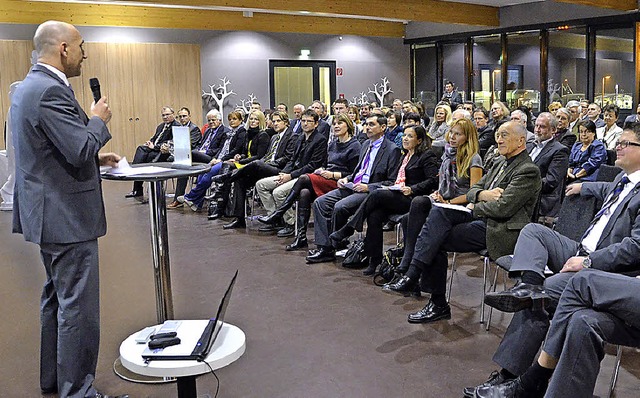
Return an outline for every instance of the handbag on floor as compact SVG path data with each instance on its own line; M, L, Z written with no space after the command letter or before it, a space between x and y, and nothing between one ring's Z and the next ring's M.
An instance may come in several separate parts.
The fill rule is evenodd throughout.
M401 262L404 252L404 248L402 244L389 249L384 253L382 262L377 273L376 273L373 278L374 285L381 286L392 281L398 273L397 269Z
M368 257L364 253L364 240L358 239L351 243L345 255L343 262L343 266L351 266L353 269L359 266L366 267L368 264Z

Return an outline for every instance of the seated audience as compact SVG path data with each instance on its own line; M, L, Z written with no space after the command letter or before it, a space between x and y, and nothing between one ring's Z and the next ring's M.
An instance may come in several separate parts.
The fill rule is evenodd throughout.
M155 134L143 145L138 146L131 164L135 164L162 161L168 158L168 154L163 156L160 151L161 146L172 139L172 126L181 126L175 119L175 111L170 107L166 106L162 108L162 116L163 122L157 126ZM134 181L132 191L124 196L127 198L141 198L143 195L143 181Z
M600 363L605 355L604 342L640 348L640 280L631 276L613 274L596 270L585 270L572 277L562 294L538 360L519 377L503 384L478 388L475 397L543 397L592 397L600 369Z
M543 112L537 117L534 130L536 138L534 142L527 145L527 150L533 162L539 167L542 181L538 211L539 222L552 225L559 211L563 194L565 177L568 167L569 149L557 141L555 135L557 120L551 113Z
M470 115L473 115L476 108L475 109L475 105L473 101L466 100L457 108L461 108L460 107L468 112L469 112Z
M200 129L196 124L191 121L190 110L183 106L178 113L178 118L181 125L189 128L191 149L192 151L199 146L203 137ZM174 199L166 208L175 208L182 207L184 204L179 203L175 198L184 195L188 180L187 178L178 178L174 192ZM161 146L161 153L170 153L170 157L166 161L173 161L173 141L171 140Z
M571 182L575 180L590 181L595 181L599 167L606 162L607 158L606 148L600 140L595 139L596 135L596 125L590 120L585 120L579 123L579 141L575 143L571 150L569 161L569 168L567 172L567 180Z
M530 159L526 151L526 129L520 123L508 122L500 126L497 133L497 141L500 152L503 158L467 192L468 211L433 206L415 244L415 250L407 273L398 280L383 286L384 291L405 294L413 292L422 277L422 285L431 292L430 300L423 309L408 316L409 323L427 323L451 318L451 310L446 300L447 258L447 251L462 252L478 251L486 248L493 259L512 252L520 229L530 222L540 189L540 173L538 168Z
M431 141L422 126L409 126L404 130L403 145L403 155L395 182L391 188L382 187L370 193L348 223L343 227L330 235L331 239L337 242L342 241L350 236L356 231L362 232L365 219L368 223L364 240L364 252L369 258L369 264L363 275L373 275L378 267L382 263L383 253L383 226L390 215L407 213L414 197L431 193L437 188L438 176L438 163L435 155L430 148Z
M539 224L528 224L521 232L514 249L510 276L516 279L516 284L508 290L497 293L488 293L485 297L486 304L503 311L515 313L493 359L502 369L492 374L488 381L477 387L465 388L465 396L472 397L476 388L501 384L523 374L533 361L540 348L549 327L549 315L569 280L575 275L579 275L587 268L617 273L639 270L640 238L637 233L640 228L640 197L636 188L640 182L640 125L634 125L633 130L625 128L616 149L617 155L616 165L623 170L613 182L592 182L578 183L568 186L566 194L593 197L604 202L579 242L568 238L549 228ZM544 298L544 305L533 305L535 295ZM554 274L547 278L545 272L547 268Z
M432 144L437 145L444 146L445 142L445 135L449 128L451 121L451 108L446 104L439 104L434 111L434 118L429 126L428 125L427 131L428 135L434 140Z
M553 101L552 103L548 105L548 111L555 116L556 111L561 108L563 107L561 102L557 101Z
M392 142L394 142L398 147L402 147L402 131L403 133L402 117L400 113L390 111L386 113L388 127L387 125L387 130L385 133L385 138Z
M275 111L271 116L274 133L272 137L266 154L259 160L249 163L245 167L235 170L229 175L215 177L225 184L233 184L233 209L231 215L236 219L222 227L226 229L245 227L244 216L247 190L254 186L257 181L266 177L278 175L293 156L294 150L299 136L294 133L286 112ZM216 205L207 218L213 220L225 216L225 205L223 200L220 206Z
M599 128L604 127L605 124L603 120L600 116L601 116L601 108L599 104L595 103L590 103L588 106L587 111L587 115L585 119L584 117L585 122L587 120L591 120L596 126L596 128Z
M491 119L489 123L489 127L495 132L497 132L500 125L507 121L510 114L509 108L501 101L495 101L492 105L490 111L491 115Z
M479 146L479 154L483 159L489 148L495 144L494 130L488 125L489 119L489 113L486 109L482 108L477 108L473 114L473 118L477 131Z
M219 174L224 166L230 168L235 159L236 155L240 155L245 147L246 129L242 122L242 113L233 110L228 116L229 126L232 130L227 133L223 146L216 158L212 159L209 163L212 167L210 171L204 174L198 176L196 185L190 192L183 196L176 199L180 202L187 204L192 210L196 211L202 207L206 193L211 185L212 178Z
M623 128L626 128L632 124L640 122L640 103L638 103L635 114L630 114L632 115L627 116L624 122Z
M334 135L337 139L329 144L326 168L322 167L317 169L312 173L301 175L293 186L289 194L282 204L272 213L258 220L267 224L276 224L280 222L286 211L290 209L297 200L297 227L295 241L285 247L287 251L297 250L308 246L306 233L311 211L311 205L315 199L337 188L337 181L353 172L357 164L361 147L360 143L353 137L354 129L353 122L345 113L334 115L333 122Z
M607 104L603 110L605 126L596 129L597 138L605 145L606 149L614 150L619 137L622 133L623 129L616 124L619 114L619 107L613 104Z
M369 138L363 145L360 154L358 164L353 173L338 180L337 188L318 198L313 205L315 242L318 249L310 253L306 258L308 263L316 263L332 261L335 259L335 250L344 243L333 243L329 236L333 231L342 228L364 200L369 193L379 188L384 183L391 184L396 178L397 166L400 156L400 149L394 144L384 138L387 122L385 116L372 116L366 119L366 131Z
M256 182L256 189L265 209L271 214L284 202L296 181L301 175L309 173L325 165L327 160L327 137L317 130L319 115L310 108L302 114L302 133L299 137L292 158L277 176L263 178ZM278 237L286 237L291 236L295 233L294 224L294 212L290 209L284 214L282 223L272 224L259 229L263 232L278 231Z
M354 137L360 142L366 141L366 134L359 118L359 112L358 107L354 105L350 105L348 108L347 114L351 120L354 126Z

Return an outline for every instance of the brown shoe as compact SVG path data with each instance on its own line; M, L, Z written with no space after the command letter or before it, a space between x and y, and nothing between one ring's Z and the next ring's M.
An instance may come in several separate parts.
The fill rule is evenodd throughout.
M167 208L171 209L175 209L184 207L184 204L177 201L174 201L167 205Z

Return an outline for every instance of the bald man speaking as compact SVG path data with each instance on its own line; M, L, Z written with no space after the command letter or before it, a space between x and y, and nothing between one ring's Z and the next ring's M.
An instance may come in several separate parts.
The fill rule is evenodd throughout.
M113 165L121 158L114 153L98 154L99 150L112 138L106 125L111 118L111 111L104 97L90 107L91 117L87 116L76 100L67 78L79 76L85 55L82 36L74 26L63 22L49 21L40 25L35 32L34 44L38 60L14 94L10 111L16 161L13 231L24 235L25 240L39 245L46 275L41 301L41 363L40 388L44 394L58 393L60 397L107 397L93 388L99 348L99 331L98 238L107 232L99 171L99 166L105 164Z

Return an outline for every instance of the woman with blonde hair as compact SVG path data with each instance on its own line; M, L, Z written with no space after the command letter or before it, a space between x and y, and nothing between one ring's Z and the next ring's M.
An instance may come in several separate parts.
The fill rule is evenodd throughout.
M451 108L446 104L440 104L436 106L434 113L434 117L432 121L427 130L428 135L434 140L434 145L443 146L445 145L445 135L450 128L451 118Z
M479 147L476 128L469 119L460 119L453 123L447 135L448 142L445 148L439 172L439 186L435 192L427 196L417 196L412 200L404 234L405 246L404 256L397 270L402 274L408 270L414 253L416 241L434 203L442 203L460 205L467 205L466 194L470 187L481 179L483 172L482 160L478 152ZM400 280L389 282L383 290L419 295L420 286L416 286L416 292L405 292L399 284Z

